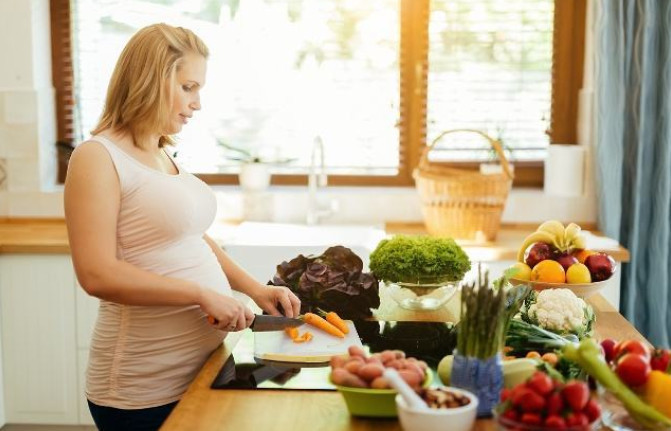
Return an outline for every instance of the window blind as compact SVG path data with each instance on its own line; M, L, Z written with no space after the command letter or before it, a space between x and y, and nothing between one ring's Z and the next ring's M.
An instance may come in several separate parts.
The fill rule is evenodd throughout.
M552 69L554 0L431 0L429 31L429 52L427 118L427 139L430 144L442 131L454 129L476 129L502 141L508 157L514 160L543 160L549 139L545 131L549 128L551 115ZM487 142L476 135L450 134L437 143L429 159L440 161L484 161L496 157Z

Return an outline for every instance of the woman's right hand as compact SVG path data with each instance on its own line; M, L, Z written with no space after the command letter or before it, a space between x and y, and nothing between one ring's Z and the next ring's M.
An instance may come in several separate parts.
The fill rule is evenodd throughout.
M209 316L215 319L214 326L220 330L230 332L240 331L250 326L254 318L253 312L236 299L230 296L224 295L207 288L203 288L202 297L200 303L201 309Z

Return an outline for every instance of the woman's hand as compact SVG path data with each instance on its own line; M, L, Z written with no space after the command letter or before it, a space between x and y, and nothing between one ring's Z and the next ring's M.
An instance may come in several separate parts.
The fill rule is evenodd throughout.
M233 297L221 294L206 288L202 288L202 297L200 303L201 309L209 316L215 319L215 327L220 330L231 332L239 331L249 327L254 318L253 312Z
M297 317L300 313L301 302L297 296L287 288L282 286L271 286L259 285L259 288L254 290L252 298L261 309L272 315L278 316L282 315L277 306L280 305L286 317Z

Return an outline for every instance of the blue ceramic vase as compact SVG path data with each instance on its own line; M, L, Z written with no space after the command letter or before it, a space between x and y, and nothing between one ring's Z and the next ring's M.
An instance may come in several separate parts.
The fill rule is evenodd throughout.
M463 356L455 352L453 365L451 375L451 385L460 388L467 390L478 396L479 403L477 410L478 417L491 416L493 408L498 404L503 386L502 358L500 352L488 359L484 360L472 357Z

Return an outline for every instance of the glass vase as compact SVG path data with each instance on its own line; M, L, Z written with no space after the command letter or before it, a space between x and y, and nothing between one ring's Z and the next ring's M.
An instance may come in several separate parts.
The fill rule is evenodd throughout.
M477 395L479 402L477 412L478 417L491 416L493 408L499 403L501 393L503 386L502 355L498 353L488 359L482 359L460 355L455 351L453 366L450 381L453 386L467 390Z
M445 305L454 295L458 289L458 282L447 281L438 283L420 283L386 282L385 285L389 290L390 296L404 309L416 311L426 311L435 310Z

